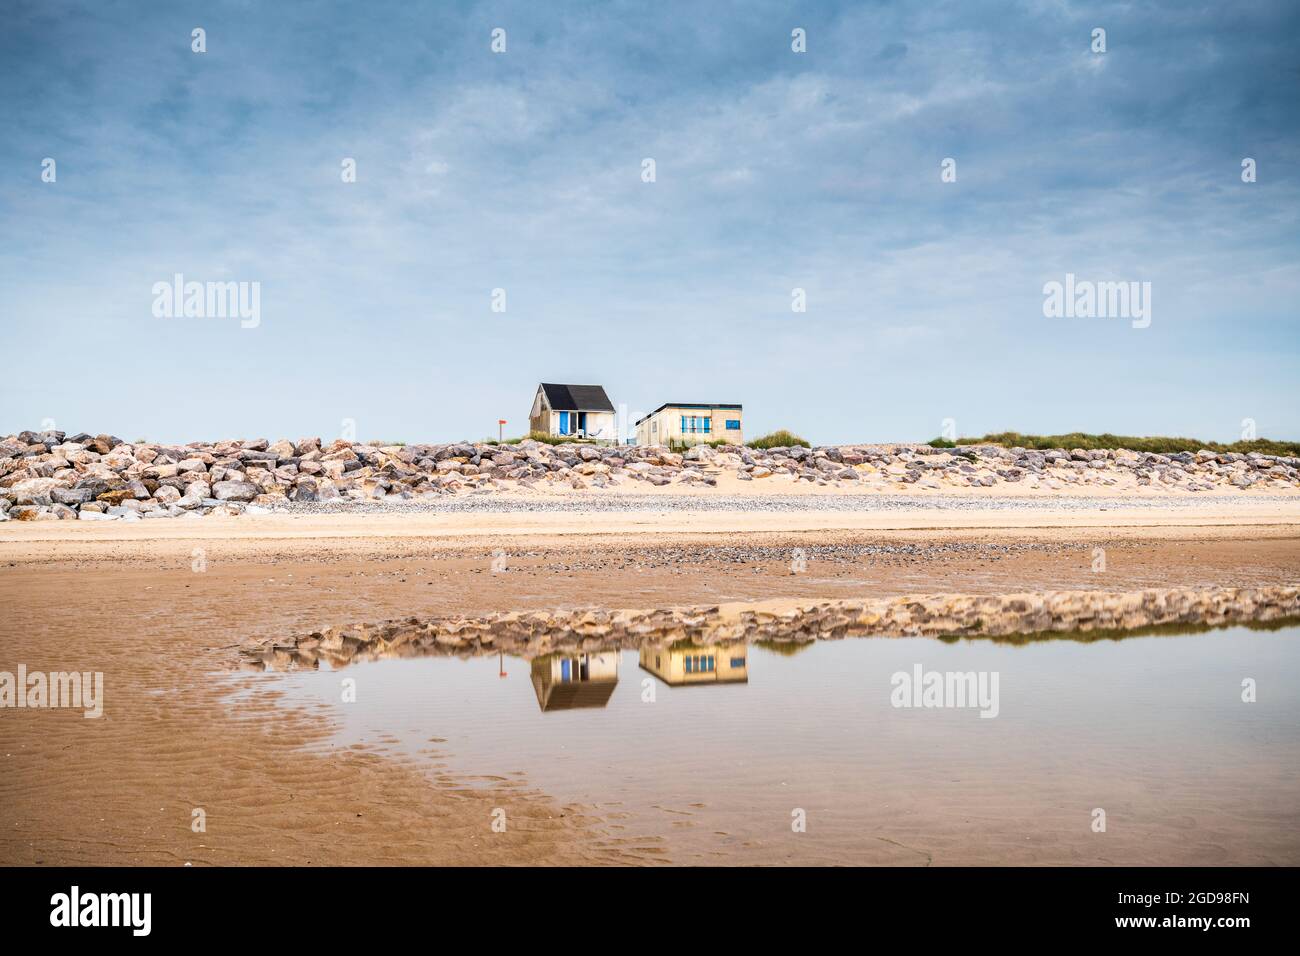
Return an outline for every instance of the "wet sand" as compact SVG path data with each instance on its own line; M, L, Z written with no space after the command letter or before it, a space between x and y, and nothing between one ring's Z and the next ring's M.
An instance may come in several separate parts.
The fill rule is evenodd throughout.
M1261 505L1255 514L1199 508L1193 512L881 514L858 513L605 515L312 516L143 522L139 525L7 524L0 532L0 597L7 612L0 636L0 669L104 671L105 717L88 721L75 711L5 710L0 716L0 863L179 864L428 864L677 862L664 841L611 829L598 809L562 805L504 766L487 781L462 776L450 754L431 773L425 761L404 761L376 747L322 748L334 729L314 709L233 692L256 675L230 676L230 660L242 644L351 621L510 609L592 606L619 607L949 591L980 593L1055 588L1123 590L1164 586L1241 586L1300 582L1300 518L1293 506ZM1049 861L1052 847L1016 851L1015 862ZM191 809L207 811L207 833L191 832ZM492 832L492 810L507 807L508 831ZM805 574L789 570L796 547L808 561ZM1097 547L1105 548L1106 571L1092 571ZM992 846L980 862L1011 862ZM494 554L506 571L492 573Z

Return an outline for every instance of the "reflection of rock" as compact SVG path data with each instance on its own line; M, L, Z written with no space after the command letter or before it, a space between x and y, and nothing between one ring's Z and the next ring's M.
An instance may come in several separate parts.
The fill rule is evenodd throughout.
M747 643L739 642L717 645L698 645L687 640L670 646L645 646L640 649L639 665L670 686L694 686L733 683L747 683Z
M930 595L801 603L794 602L639 610L577 610L514 612L476 618L411 619L333 628L285 642L268 642L244 652L274 668L340 666L356 661L436 655L472 656L501 652L531 659L560 651L571 655L686 641L703 646L747 642L792 642L860 636L998 637L1042 633L1117 631L1165 625L1190 626L1266 622L1300 615L1300 586L1250 588L1166 589L1133 592L1069 591L1003 595Z
M533 659L531 666L531 677L541 711L548 711L586 708L603 708L607 703L618 681L618 651L609 651L604 653L568 655L564 654L553 654Z

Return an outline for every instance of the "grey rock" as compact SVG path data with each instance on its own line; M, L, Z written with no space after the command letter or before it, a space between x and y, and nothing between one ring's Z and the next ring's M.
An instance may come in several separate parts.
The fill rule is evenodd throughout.
M91 488L82 487L78 488L55 488L51 490L51 497L54 502L63 505L80 505L91 501L95 498Z
M258 486L250 482L242 481L219 481L212 486L214 497L221 501L229 501L244 502L251 501L259 492Z

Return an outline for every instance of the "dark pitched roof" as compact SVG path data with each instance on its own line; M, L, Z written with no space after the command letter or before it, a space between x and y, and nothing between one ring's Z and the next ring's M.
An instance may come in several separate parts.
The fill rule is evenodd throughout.
M558 411L587 411L614 412L614 408L603 387L598 385L577 385L540 383L551 409Z
M534 674L532 680L540 708L543 712L587 708L605 708L617 684L617 680L582 681L565 683L550 683Z

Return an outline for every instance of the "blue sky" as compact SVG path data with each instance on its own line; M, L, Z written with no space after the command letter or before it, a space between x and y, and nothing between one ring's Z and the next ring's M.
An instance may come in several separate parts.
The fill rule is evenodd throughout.
M1014 3L246 3L5 3L0 41L0 329L9 348L0 387L0 433L41 425L169 441L224 437L333 436L352 418L360 438L439 441L522 431L537 381L600 383L636 416L666 401L744 402L748 434L786 426L817 442L931 439L951 417L959 432L1092 430L1236 439L1246 417L1267 437L1300 439L1300 8L1295 2ZM1123 319L1044 318L1042 286L1070 272L1084 279L1152 282L1152 325L1139 330ZM151 287L179 272L191 280L260 282L261 325L245 330L236 319L155 318ZM1257 160L1258 182L1241 182L1242 158ZM1106 29L1106 54L1089 51L1094 27ZM806 289L807 312L791 312L791 289ZM793 28L807 30L807 53L791 52ZM957 182L941 183L940 162L956 159ZM57 182L41 182L43 158L57 160ZM207 53L191 52L193 28L206 30ZM357 182L341 181L343 158L357 160ZM506 29L506 53L489 49L495 27ZM492 289L506 289L506 312L491 311ZM645 157L656 160L656 182L641 181Z

